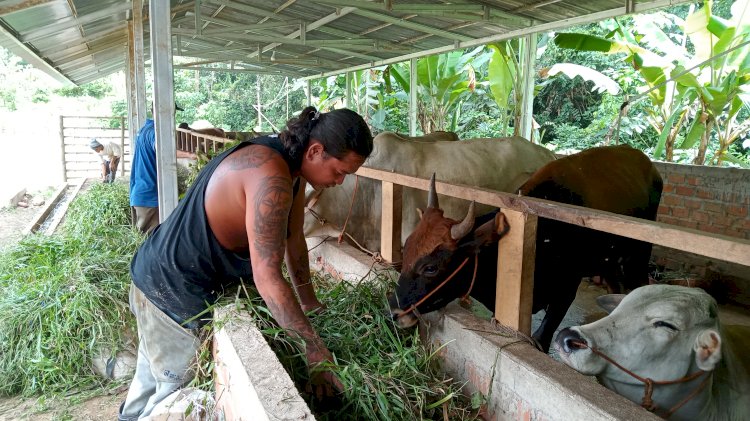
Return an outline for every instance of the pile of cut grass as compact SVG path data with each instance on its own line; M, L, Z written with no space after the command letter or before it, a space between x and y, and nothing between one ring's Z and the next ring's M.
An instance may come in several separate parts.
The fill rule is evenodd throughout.
M318 420L479 420L479 409L484 400L480 394L469 398L461 393L461 385L449 378L440 370L435 349L422 342L416 330L400 330L386 312L386 294L392 282L384 272L375 281L355 283L333 281L330 277L313 276L319 298L328 307L325 311L311 317L311 322L335 357L335 363L330 369L335 372L346 388L340 403L335 409L314 401L309 395L305 397ZM307 370L301 345L290 339L277 325L261 299L257 295L250 299L248 305L239 304L250 312L258 326L301 391L307 382Z
M133 329L134 321L128 309L129 262L143 237L130 227L128 187L123 183L105 184L96 183L72 203L59 235L30 235L0 254L0 370L0 395L15 395L52 394L83 389L102 384L102 379L92 371L92 358L104 352L115 353L124 347L126 331Z

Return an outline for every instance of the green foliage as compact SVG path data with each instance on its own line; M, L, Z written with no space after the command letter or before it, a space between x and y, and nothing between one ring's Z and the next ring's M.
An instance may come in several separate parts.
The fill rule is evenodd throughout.
M106 80L100 79L78 86L58 88L54 90L55 94L65 97L82 97L87 96L98 99L102 99L103 98L112 92L112 87Z
M36 89L32 95L31 100L34 103L46 103L50 101L49 94L50 93L46 90L40 89Z
M322 313L311 316L311 323L334 355L336 362L327 369L333 370L344 385L345 391L337 408L322 408L319 403L310 399L309 404L319 420L391 420L436 419L466 420L479 419L477 408L483 403L481 397L475 397L474 404L459 392L461 387L440 371L435 357L436 351L422 342L416 330L403 330L396 327L392 319L382 310L386 304L386 294L391 282L384 272L374 282L360 282L356 284L334 281L327 277L313 276L318 296L327 307ZM302 344L292 339L274 322L270 312L256 293L247 302L239 302L238 307L248 310L284 366L302 391L307 381L307 371Z
M127 308L130 258L143 238L129 226L128 194L126 184L96 184L72 204L61 233L52 235L30 235L0 255L0 341L0 396L21 393L25 395L63 393L103 384L103 380L91 371L92 358L101 354L113 355L126 344L125 332L133 327L133 320Z
M127 101L118 99L111 102L111 116L128 116L128 106ZM109 120L105 123L107 127L115 129L116 128L120 128L122 124L122 119L117 118ZM125 122L127 126L127 118Z
M750 7L746 0L733 2L729 21L712 13L712 2L708 1L699 9L690 8L684 20L678 15L662 12L646 16L636 16L632 20L614 21L605 24L611 31L604 37L581 33L557 34L555 44L561 47L592 52L604 52L608 54L624 54L624 61L632 66L649 89L647 94L653 106L644 109L646 119L659 134L653 146L654 158L664 157L668 161L685 154L675 153L679 149L694 150L692 163L703 164L707 159L718 165L727 155L730 145L750 132L750 125L738 120L738 115L747 115L750 104L747 88L750 84L750 16Z

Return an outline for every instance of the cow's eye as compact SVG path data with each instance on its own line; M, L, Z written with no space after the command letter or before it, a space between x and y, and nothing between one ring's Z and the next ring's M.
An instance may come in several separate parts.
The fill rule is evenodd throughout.
M677 331L678 329L673 325L667 322L661 321L657 321L652 324L656 328L661 328L661 327L669 329L673 331Z
M422 271L424 275L431 276L437 274L438 268L436 265L428 265L424 266Z

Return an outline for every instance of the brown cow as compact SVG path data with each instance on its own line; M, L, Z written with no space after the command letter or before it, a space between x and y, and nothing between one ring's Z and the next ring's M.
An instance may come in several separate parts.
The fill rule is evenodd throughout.
M544 350L548 350L553 335L573 300L582 276L602 275L607 279L630 288L647 283L651 244L540 217L537 229L533 311L546 310L545 317L533 336ZM472 206L462 222L444 217L438 203L433 185L423 217L404 245L403 266L395 293L389 299L391 310L401 328L416 324L415 314L405 311L432 291L468 258L471 263L475 254L479 253L476 281L470 295L490 309L494 309L495 300L498 232L502 233L504 218L497 212L475 219ZM662 189L662 179L650 160L641 151L625 146L595 148L551 162L538 170L520 189L523 195L582 206L651 220L655 220ZM425 313L442 307L468 290L474 267L470 262L457 272L454 278L417 306L416 310Z

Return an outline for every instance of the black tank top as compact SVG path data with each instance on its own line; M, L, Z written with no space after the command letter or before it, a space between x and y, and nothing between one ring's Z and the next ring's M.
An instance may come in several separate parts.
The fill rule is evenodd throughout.
M151 235L141 246L133 257L130 273L134 283L154 305L177 322L189 328L199 328L211 318L209 313L192 320L214 303L226 288L237 283L241 278L248 282L253 281L249 253L238 254L221 246L209 226L205 209L205 192L211 176L223 159L237 150L253 144L268 146L280 153L290 167L290 174L295 171L287 154L284 150L280 139L275 134L243 142L213 158L199 174L195 181L173 212ZM293 192L295 196L299 187L299 179L296 179Z

